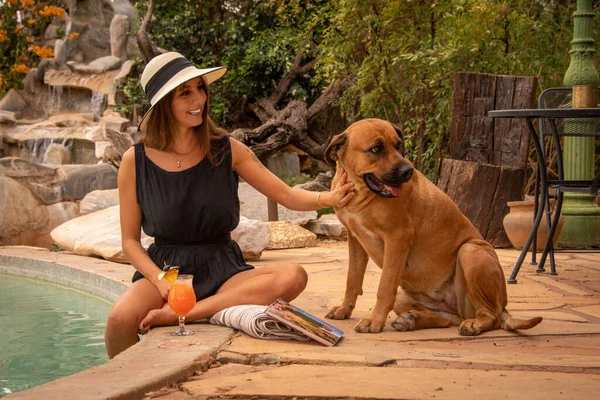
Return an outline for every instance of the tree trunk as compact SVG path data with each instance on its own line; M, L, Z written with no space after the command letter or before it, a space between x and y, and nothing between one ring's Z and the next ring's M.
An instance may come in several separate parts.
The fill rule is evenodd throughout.
M511 243L505 233L502 222L509 209L506 202L522 199L522 191L525 173L524 169L511 168L458 160L442 159L439 166L437 186L447 194L455 202L466 217L471 221L481 234L492 246L502 248L511 247Z
M155 4L155 0L149 0L148 4L148 8L146 13L139 28L136 36L136 40L142 57L146 64L153 58L157 55L161 53L160 49L154 45L148 33L148 29L149 25L154 9Z
M521 76L508 76L470 73L456 73L454 83L454 92L452 102L452 112L451 131L449 145L451 158L455 159L516 168L526 168L528 159L529 141L529 131L525 122L515 119L493 119L487 116L488 111L492 110L526 108L535 108L535 94L537 82L537 77Z

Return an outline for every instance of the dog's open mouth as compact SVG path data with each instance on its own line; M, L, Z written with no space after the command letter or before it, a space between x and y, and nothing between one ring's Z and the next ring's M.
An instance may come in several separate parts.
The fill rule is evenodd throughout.
M402 189L402 184L400 184L393 186L385 184L374 175L369 173L363 175L363 179L370 190L379 195L387 198L391 198L399 196Z

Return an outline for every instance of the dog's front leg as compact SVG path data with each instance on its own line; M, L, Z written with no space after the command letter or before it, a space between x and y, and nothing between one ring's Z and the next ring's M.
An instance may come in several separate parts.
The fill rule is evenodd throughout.
M408 241L396 239L391 240L387 239L385 244L382 271L377 294L377 300L370 319L361 319L354 329L356 332L367 333L377 333L382 331L385 325L388 316L394 306L401 275L404 269L408 255Z
M342 305L331 308L325 317L338 320L347 319L351 316L353 309L355 308L357 297L363 294L362 287L367 264L369 258L363 247L357 239L348 231L349 266L346 288L344 298Z

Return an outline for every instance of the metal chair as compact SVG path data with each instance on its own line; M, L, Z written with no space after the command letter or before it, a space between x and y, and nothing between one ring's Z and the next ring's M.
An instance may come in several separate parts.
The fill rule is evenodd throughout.
M576 123L571 123L568 128L568 133L565 129L565 119L552 120L539 118L539 135L540 145L547 159L552 145L556 151L556 173L557 179L546 179L546 189L540 187L539 177L540 173L538 164L536 171L535 196L534 203L534 215L536 215L539 206L539 198L540 190L547 190L548 194L545 205L548 230L548 238L538 264L536 260L537 248L535 235L532 244L532 264L538 265L536 272L544 272L545 259L549 254L551 275L556 275L556 271L554 255L555 250L552 241L561 211L564 192L572 192L599 195L600 191L600 179L597 174L594 179L586 180L565 180L562 158L562 147L560 138L566 136L600 136L600 124L598 119L578 119ZM572 108L572 91L570 87L559 87L544 90L538 98L538 108L543 109ZM551 221L550 196L555 198L555 210L554 221ZM600 99L600 87L599 92L598 99Z

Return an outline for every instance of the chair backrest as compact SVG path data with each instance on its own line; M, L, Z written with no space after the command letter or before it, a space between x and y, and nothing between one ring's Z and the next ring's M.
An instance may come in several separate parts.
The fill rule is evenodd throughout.
M557 87L555 88L550 88L543 91L538 98L538 108L542 109L557 108L572 108L572 87ZM540 129L540 140L543 140L543 136L551 136L551 130L548 121L544 119L539 119ZM570 129L584 132L585 131L589 132L589 120L587 123L579 124L572 124ZM556 122L557 130L559 134L564 132L564 119L557 119ZM595 128L596 132L600 132L600 126L595 119L593 125ZM598 106L600 106L600 86L598 89Z

